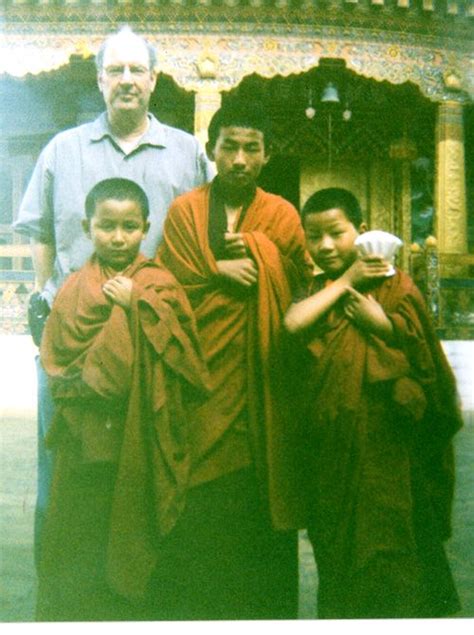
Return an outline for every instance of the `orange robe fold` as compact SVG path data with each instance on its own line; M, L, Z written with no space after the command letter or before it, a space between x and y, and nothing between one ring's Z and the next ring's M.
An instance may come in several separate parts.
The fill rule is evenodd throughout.
M47 586L49 576L55 576L61 561L57 550L67 550L67 534L71 529L58 510L64 509L65 486L61 482L61 465L68 467L65 457L72 456L75 470L88 465L110 465L114 476L107 507L105 571L94 572L105 577L111 588L125 598L142 598L157 561L161 538L172 529L184 507L190 467L188 410L201 400L206 389L207 373L196 338L194 318L186 296L170 273L141 256L121 274L133 279L132 303L128 311L110 302L102 291L102 284L112 276L93 258L78 272L69 277L59 292L46 325L41 348L41 361L49 377L57 409L48 441L58 454L58 464L53 481L52 497L46 525L41 569ZM87 501L75 501L79 505L87 506ZM75 555L71 552L69 556L73 565Z
M239 228L258 269L258 284L249 291L233 286L218 276L215 258L209 245L208 232L211 184L175 199L165 223L163 244L158 252L158 259L174 273L188 295L195 314L204 354L211 376L210 399L197 411L192 440L193 454L192 483L196 484L214 479L227 472L254 464L265 495L269 500L273 522L277 528L289 528L298 525L294 501L291 496L296 486L293 482L295 471L285 447L286 443L274 405L271 382L271 362L283 315L291 301L292 285L308 275L311 267L305 249L304 233L296 210L286 200L257 188L255 197L248 208Z

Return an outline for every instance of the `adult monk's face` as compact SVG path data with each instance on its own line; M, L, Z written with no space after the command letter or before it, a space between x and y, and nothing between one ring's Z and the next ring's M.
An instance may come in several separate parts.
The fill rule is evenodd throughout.
M217 170L221 183L235 191L241 189L245 190L254 185L262 169L269 159L265 151L264 136L260 130L235 126L221 128L214 147L208 149L209 158L215 162Z
M150 68L150 56L145 42L134 34L119 34L110 40L104 52L102 67L98 76L98 84L105 101L110 120L128 113L134 116L146 116L151 95L156 85L156 72Z

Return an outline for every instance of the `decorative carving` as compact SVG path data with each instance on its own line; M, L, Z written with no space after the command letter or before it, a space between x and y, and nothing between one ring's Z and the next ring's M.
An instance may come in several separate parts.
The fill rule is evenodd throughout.
M439 275L439 263L438 254L436 246L436 241L430 241L427 239L425 243L425 266L427 303L435 323L435 325L438 325L440 316L440 298Z
M463 91L474 96L474 73L468 72L474 65L470 52L461 46L456 50L439 48L439 42L430 37L422 38L405 33L375 32L354 29L307 27L294 24L290 34L284 25L272 25L273 35L247 34L247 25L242 25L241 34L230 35L196 31L192 34L180 32L164 33L139 30L157 46L160 70L172 76L179 85L187 90L199 90L202 84L212 78L219 91L233 89L247 74L256 73L266 78L304 72L318 65L322 57L345 59L346 67L365 77L397 84L409 81L419 86L424 95L433 100L443 100L446 90L444 76L452 68L467 68L461 82ZM103 24L87 26L90 34L86 39L83 28L73 33L69 24L51 26L49 31L38 25L30 25L26 28L5 32L0 47L0 73L21 76L53 70L67 63L71 55L86 51L88 55L95 54L105 34Z
M196 63L199 75L201 79L216 79L219 66L219 60L218 56L213 53L209 51L204 51L199 57Z
M467 228L464 149L463 118L462 105L456 102L444 102L439 105L437 128L437 237L441 253L463 253L467 251Z
M26 334L29 332L27 320L27 310L29 295L33 292L34 286L34 281L14 282L10 282L0 281L0 334Z
M89 47L89 46L88 42L84 39L77 41L75 49L75 53L84 59L87 59L93 56L94 56L94 54Z
M447 89L451 91L455 91L457 92L462 90L462 86L463 82L462 81L461 74L457 70L449 69L443 73L443 78L444 84Z

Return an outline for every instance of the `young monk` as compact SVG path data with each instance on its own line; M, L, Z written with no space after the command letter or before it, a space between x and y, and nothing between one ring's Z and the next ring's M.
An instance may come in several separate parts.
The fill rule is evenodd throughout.
M184 507L189 468L188 408L194 408L194 399L204 387L205 370L196 341L194 322L187 298L171 274L139 253L141 242L148 229L148 199L139 185L126 179L112 178L100 182L88 193L83 227L94 246L94 255L82 269L70 275L58 294L46 325L41 347L41 360L47 373L57 407L54 421L48 440L56 455L51 501L48 509L39 574L37 613L38 620L127 620L148 618L147 588L159 554L160 541L174 526Z
M453 477L451 438L461 425L454 378L435 333L421 295L409 277L400 270L388 278L389 264L378 256L359 257L354 241L366 228L357 199L347 190L331 188L316 192L304 205L302 214L308 250L323 273L315 277L306 298L292 304L284 320L289 333L299 334L300 355L305 357L299 378L301 391L298 397L307 434L307 486L310 512L308 525L319 573L318 612L319 618L372 618L437 617L454 613L460 606L442 544L449 535Z
M260 171L269 159L269 125L259 105L228 102L214 116L209 126L208 157L216 163L218 174L213 183L176 198L165 222L163 246L158 251L160 261L173 272L186 291L196 315L198 330L211 377L211 392L208 401L195 412L191 437L192 459L188 508L170 536L169 566L179 571L175 595L181 602L171 610L175 616L193 619L266 619L297 617L297 556L296 531L277 531L296 526L294 511L295 499L291 497L293 470L282 438L270 383L270 361L285 310L291 301L292 284L311 267L305 251L303 230L296 210L283 198L262 191L256 184Z

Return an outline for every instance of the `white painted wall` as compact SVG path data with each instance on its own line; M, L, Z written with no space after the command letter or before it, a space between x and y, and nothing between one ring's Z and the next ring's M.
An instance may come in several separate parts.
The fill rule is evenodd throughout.
M36 372L34 358L38 351L29 335L0 335L0 416L15 416L30 415L36 411ZM455 373L464 410L474 410L474 341L444 341L442 344Z
M442 344L448 358L456 376L463 409L466 410L474 411L474 341L470 340L468 341L443 341Z
M36 409L36 400L37 386L35 360L37 349L29 335L0 335L0 417L13 417L34 416Z

